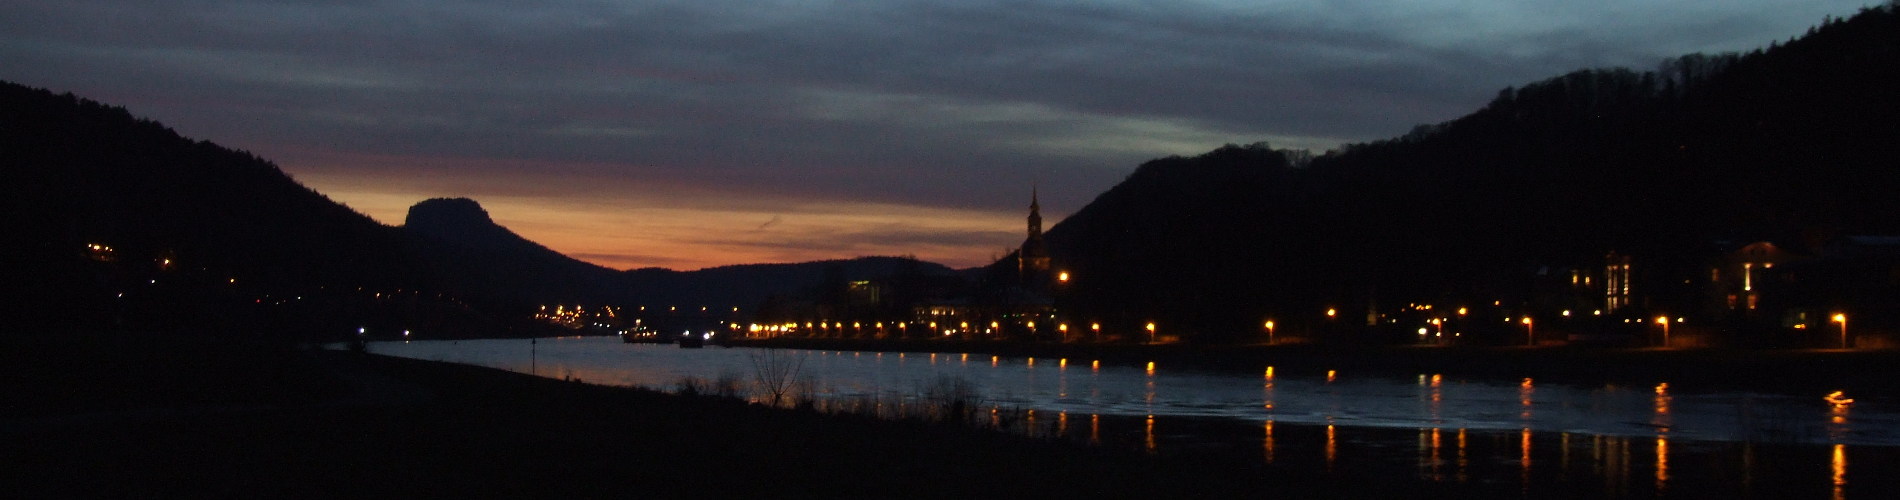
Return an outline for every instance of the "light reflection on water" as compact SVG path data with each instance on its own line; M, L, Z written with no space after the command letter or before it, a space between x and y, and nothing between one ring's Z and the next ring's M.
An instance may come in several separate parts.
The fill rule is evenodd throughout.
M989 363L971 364L963 353L951 363L938 363L939 354L780 351L785 356L804 356L800 373L825 395L840 397L910 395L941 377L967 379L986 401L1004 406L1083 414L1127 416L1210 417L1298 424L1417 429L1431 427L1496 431L1566 432L1593 435L1666 437L1673 440L1795 442L1821 444L1900 446L1900 417L1892 401L1862 395L1851 405L1828 405L1817 397L1742 393L1679 393L1665 382L1645 391L1615 386L1587 388L1522 380L1516 384L1454 380L1439 374L1420 374L1415 385L1382 378L1341 377L1329 369L1330 383L1317 374L1287 374L1264 367L1264 380L1235 375L1091 364L1089 370L1076 370L1064 361L1050 363L1024 358L1005 363L1003 356L990 356ZM399 356L466 363L607 384L671 389L688 376L710 380L723 375L752 383L751 355L763 349L681 349L670 345L624 344L611 337L540 339L531 356L529 342L516 340L431 341L374 343L374 352ZM933 362L910 362L925 356Z
M1893 466L1900 425L1892 401L1861 395L1850 404L1835 404L1839 397L1684 392L1665 383L1647 388L1566 386L1523 379L1516 383L1462 381L1425 373L1413 381L1339 376L1336 370L1301 375L1263 366L1260 378L1127 366L1078 363L992 356L988 363L971 363L968 354L777 351L774 355L803 357L799 377L834 405L870 405L873 411L902 415L927 411L916 399L925 386L947 377L965 380L978 390L992 427L1017 429L1029 435L1094 443L1123 442L1150 453L1167 453L1193 429L1176 430L1176 418L1212 418L1246 423L1248 440L1261 439L1250 454L1265 464L1313 464L1331 472L1365 466L1362 462L1379 456L1423 480L1464 483L1478 477L1517 483L1529 493L1534 484L1595 478L1593 487L1610 496L1658 496L1687 488L1703 493L1711 480L1748 492L1760 485L1788 483L1777 475L1797 474L1815 496L1848 497L1850 455L1874 457L1882 465ZM766 349L682 349L669 345L623 344L615 338L540 339L535 347L522 340L430 341L373 344L372 353L474 364L597 383L672 389L683 379L729 377L751 382L752 358ZM1808 471L1786 465L1787 448L1797 443L1820 445L1822 455L1794 462L1831 464L1829 468ZM1780 458L1758 458L1757 442L1779 450ZM1086 415L1086 424L1071 426L1071 419ZM1301 425L1323 434L1302 434ZM1729 464L1709 471L1711 461Z

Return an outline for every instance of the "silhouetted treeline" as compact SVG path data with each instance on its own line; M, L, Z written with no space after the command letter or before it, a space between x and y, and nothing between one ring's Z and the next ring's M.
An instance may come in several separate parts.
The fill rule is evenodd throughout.
M1366 311L1411 303L1523 303L1541 276L1567 269L1600 269L1611 251L1634 258L1635 285L1652 307L1691 303L1696 292L1683 284L1716 251L1713 242L1771 240L1792 248L1812 248L1838 235L1900 233L1900 114L1900 15L1891 4L1816 27L1805 37L1744 54L1690 55L1665 61L1656 71L1585 70L1503 91L1484 108L1453 121L1420 127L1399 138L1345 147L1313 159L1306 168L1289 168L1286 154L1261 145L1225 147L1201 156L1148 161L1122 183L1047 232L1054 261L1077 272L1068 297L1071 312L1103 316L1142 315L1208 339L1257 335L1264 318L1312 317L1332 306L1364 326Z

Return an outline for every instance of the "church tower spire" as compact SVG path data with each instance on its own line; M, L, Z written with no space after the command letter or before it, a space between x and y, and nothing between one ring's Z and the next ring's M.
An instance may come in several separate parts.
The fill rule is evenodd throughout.
M1028 281L1033 277L1044 273L1049 269L1050 261L1043 239L1042 226L1037 188L1032 185L1032 200L1027 220L1028 234L1018 254L1019 274L1024 281Z
M1028 238L1035 240L1039 240L1042 233L1041 217L1039 213L1039 208L1037 188L1032 185L1032 201L1029 207L1030 212L1028 218Z

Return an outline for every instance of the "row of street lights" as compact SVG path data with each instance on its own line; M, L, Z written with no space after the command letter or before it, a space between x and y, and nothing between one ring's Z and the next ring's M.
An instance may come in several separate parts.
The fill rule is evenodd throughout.
M1685 318L1677 318L1672 321L1668 316L1657 316L1653 322L1662 328L1661 346L1666 348L1671 345L1670 323L1685 323ZM1535 320L1527 314L1517 321L1525 327L1526 339L1526 346L1536 346ZM1843 349L1848 348L1847 327L1847 316L1843 313L1836 313L1831 318L1831 322L1840 323L1840 344ZM1267 332L1267 344L1277 344L1277 322L1270 319L1263 322L1263 329ZM1144 327L1149 343L1159 342L1156 322L1147 322ZM1068 323L1059 323L1056 329L1066 341L1070 329ZM1437 327L1442 337L1444 318L1434 318L1429 323ZM1090 329L1098 338L1102 330L1100 323L1091 323ZM1327 319L1335 319L1338 314L1337 308L1329 308L1325 312ZM963 322L959 324L960 331L970 331L970 323ZM834 324L828 322L818 324L819 329L833 328ZM939 329L938 323L930 321L929 326L933 332ZM1462 317L1468 313L1467 308L1459 308L1457 314ZM905 329L907 324L903 322L893 322L900 330ZM992 321L990 325L991 329L1000 329L1000 323ZM845 326L843 322L837 322L834 327L842 330ZM1031 321L1026 324L1032 330L1036 329L1035 322ZM790 323L782 332L796 327L796 323ZM885 323L876 323L875 328L882 331ZM955 330L943 329L944 335L951 335ZM862 323L853 323L854 329L862 328ZM1427 333L1426 328L1420 328L1421 337ZM805 326L809 328L815 326L808 322ZM1567 317L1569 311L1565 311Z
M1845 349L1849 348L1847 333L1847 316L1843 313L1834 313L1829 321L1840 324L1840 348ZM1535 346L1535 322L1529 314L1518 320L1526 329L1526 346ZM1667 315L1655 318L1654 322L1662 327L1662 347L1670 347L1670 326L1671 320ZM1267 344L1277 344L1275 336L1276 324L1274 320L1268 320L1263 323L1263 328L1267 331ZM1338 313L1337 308L1328 308L1324 313L1328 320L1336 319ZM1437 327L1442 337L1443 318L1434 318L1428 322ZM1460 307L1456 313L1461 317L1468 313L1468 309ZM1672 321L1677 324L1685 322L1684 318L1677 318ZM1427 328L1420 328L1421 337L1429 332ZM1566 317L1572 316L1567 309L1561 314ZM1601 315L1603 311L1597 311L1595 315ZM1151 334L1153 325L1149 324ZM1507 323L1511 320L1506 318Z

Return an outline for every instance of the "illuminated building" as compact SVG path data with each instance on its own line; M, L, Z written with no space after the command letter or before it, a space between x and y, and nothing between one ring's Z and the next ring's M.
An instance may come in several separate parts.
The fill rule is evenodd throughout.
M1605 310L1612 311L1622 308L1631 304L1631 287L1630 283L1631 259L1628 255L1622 255L1612 252L1606 256L1605 275Z

